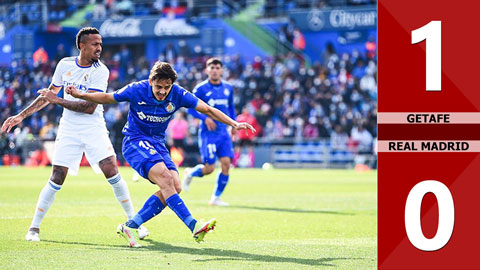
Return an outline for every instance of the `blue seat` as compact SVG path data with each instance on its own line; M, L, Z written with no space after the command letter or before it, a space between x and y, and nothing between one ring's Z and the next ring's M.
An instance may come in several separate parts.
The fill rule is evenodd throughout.
M58 12L58 19L61 20L65 19L66 17L66 12L63 10L62 10Z
M56 11L50 11L49 15L49 19L55 21L56 21L58 16Z

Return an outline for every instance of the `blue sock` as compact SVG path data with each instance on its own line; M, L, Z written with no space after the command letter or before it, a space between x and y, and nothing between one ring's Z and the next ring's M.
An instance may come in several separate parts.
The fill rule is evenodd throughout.
M131 228L138 229L140 225L138 225L135 221L131 220L129 220L124 224L128 227Z
M178 194L175 194L166 199L167 206L168 205L185 224L193 233L193 230L197 221L193 218L185 204Z
M165 207L161 201L157 196L153 195L145 202L145 203L141 210L134 216L131 220L127 221L126 225L131 228L137 228L144 223L160 213Z
M190 176L197 177L202 177L205 175L202 172L202 168L203 170L204 166L203 164L199 164L195 166L192 170L190 174L192 175Z
M227 184L229 179L229 175L224 175L224 174L220 172L217 179L217 183L214 190L214 195L217 197L219 197L223 192Z

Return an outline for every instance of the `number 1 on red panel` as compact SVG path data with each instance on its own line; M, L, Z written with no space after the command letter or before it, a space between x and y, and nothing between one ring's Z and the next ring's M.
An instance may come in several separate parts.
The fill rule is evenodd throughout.
M420 28L416 29L411 32L412 38L411 43L415 44L426 40L426 91L441 91L441 21L432 21L425 25Z

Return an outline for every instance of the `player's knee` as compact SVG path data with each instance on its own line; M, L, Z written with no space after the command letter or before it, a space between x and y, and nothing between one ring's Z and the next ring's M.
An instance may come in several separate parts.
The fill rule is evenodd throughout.
M50 178L51 181L58 185L63 185L64 181L66 177L66 172L67 174L68 169L61 168L56 166L54 166Z
M110 178L118 174L118 169L116 165L116 158L113 156L112 156L104 159L99 162L99 166L106 178Z
M226 165L222 164L221 169L223 174L227 174L229 173L230 165L231 164Z
M221 165L221 170L224 175L228 174L229 172L231 162L229 161L227 162L222 162Z
M181 185L175 184L175 189L178 194L180 194L182 190Z
M104 174L107 179L112 177L118 174L118 170L116 167L105 171L103 171Z
M182 191L181 184L178 174L178 173L171 172L173 173L171 173L173 177L173 183L176 193L178 193L178 194Z
M65 178L63 178L57 174L52 174L52 176L50 178L51 181L58 185L63 185Z
M215 169L214 165L206 164L205 165L203 169L203 174L206 175L211 174L214 170Z
M161 170L157 175L157 184L163 189L168 188L172 188L174 185L174 179L170 171L166 170Z

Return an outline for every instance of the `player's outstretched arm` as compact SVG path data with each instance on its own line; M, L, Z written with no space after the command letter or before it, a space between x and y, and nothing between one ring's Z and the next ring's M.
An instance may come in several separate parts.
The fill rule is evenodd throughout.
M215 108L210 106L201 100L198 100L198 103L195 109L199 112L207 115L213 119L221 122L233 127L233 128L237 130L242 129L250 130L253 134L257 131L249 124L244 122L237 122L219 110Z
M95 92L91 92L87 93L79 92L74 86L70 85L65 88L65 92L73 96L73 97L82 99L91 102L99 104L112 104L116 103L112 93Z
M6 119L2 125L1 132L9 132L12 128L20 123L26 118L30 116L34 113L41 110L49 104L49 100L42 96L39 96L29 105L23 110L19 113ZM48 90L52 91L56 94L62 88L51 85L48 89L41 89L44 90Z
M42 89L37 92L41 95L40 96L48 100L50 103L59 105L70 110L77 112L92 114L94 113L97 106L97 104L95 103L84 101L72 101L61 98L57 96L57 92L47 89Z

